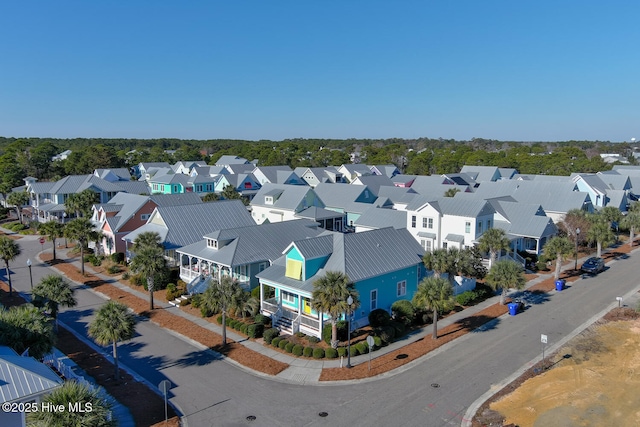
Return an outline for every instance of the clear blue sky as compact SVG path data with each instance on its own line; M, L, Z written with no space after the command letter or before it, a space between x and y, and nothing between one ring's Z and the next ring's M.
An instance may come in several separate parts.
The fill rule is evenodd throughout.
M484 138L525 141L551 141L575 139L621 141L640 136L640 2L631 0L533 0L310 1L88 0L9 0L0 2L0 137L99 137L209 139L362 138Z

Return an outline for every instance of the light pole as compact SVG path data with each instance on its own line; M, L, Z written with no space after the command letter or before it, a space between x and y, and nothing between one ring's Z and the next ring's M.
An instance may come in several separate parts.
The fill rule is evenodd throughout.
M578 250L578 241L580 233L580 228L576 228L575 233L575 261L574 270L577 271Z
M33 286L32 269L32 263L30 259L27 259L26 263L29 270L30 282L31 288L33 291Z
M350 362L350 358L351 354L350 349L350 340L351 328L350 324L351 318L351 306L353 303L353 299L351 295L349 295L347 299L348 308L347 312L348 318L348 345L347 356L348 356L346 368L351 368L352 366Z

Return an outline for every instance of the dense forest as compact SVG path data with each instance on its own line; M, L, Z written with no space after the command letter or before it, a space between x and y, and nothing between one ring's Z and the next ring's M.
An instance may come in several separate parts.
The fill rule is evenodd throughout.
M130 167L141 162L175 162L181 160L203 160L213 165L221 155L230 154L258 161L260 165L288 165L292 167L316 167L350 163L350 153L358 153L360 162L370 164L394 164L407 174L438 174L459 172L463 165L488 165L515 169L527 174L568 175L574 172L594 172L611 169L611 165L603 162L599 153L615 153L623 155L633 162L632 152L637 148L636 144L593 141L529 142L500 141L477 138L467 141L422 138L416 139L386 139L382 140L364 139L328 140L318 139L290 139L279 141L149 139L109 139L87 138L65 139L43 138L12 138L0 137L0 193L7 193L12 188L23 184L23 177L32 176L41 181L57 179L66 175L91 173L96 168ZM52 162L50 158L66 150L73 151L66 160Z

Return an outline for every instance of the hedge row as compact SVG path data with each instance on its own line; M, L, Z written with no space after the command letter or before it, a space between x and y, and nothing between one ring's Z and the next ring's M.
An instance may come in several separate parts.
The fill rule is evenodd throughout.
M292 343L286 339L277 335L271 336L274 332L270 332L276 328L265 331L265 343L285 351L298 357L312 357L316 359L321 359L325 358L330 359L347 356L347 347L339 347L336 349L330 348L310 347ZM369 353L369 347L366 341L361 341L350 346L350 352L352 357L357 355ZM374 351L380 348L383 344L382 338L374 335ZM267 332L269 335L269 339L267 339Z

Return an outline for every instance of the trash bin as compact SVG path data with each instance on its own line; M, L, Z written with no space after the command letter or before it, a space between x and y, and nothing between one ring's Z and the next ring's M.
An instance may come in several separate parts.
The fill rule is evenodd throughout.
M556 291L562 291L564 288L565 281L563 280L557 280L555 283L555 287Z
M518 310L518 304L516 303L509 303L508 305L509 313L511 316L515 316L517 314Z

